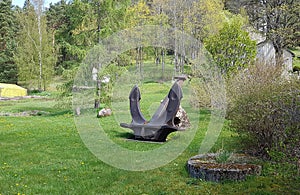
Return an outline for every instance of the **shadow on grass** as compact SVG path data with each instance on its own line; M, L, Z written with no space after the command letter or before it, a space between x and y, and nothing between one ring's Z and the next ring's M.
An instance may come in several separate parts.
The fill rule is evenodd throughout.
M127 139L134 139L134 134L129 132L122 132L114 131L114 132L116 136L117 137Z
M32 116L40 116L49 117L65 115L73 115L73 111L71 110L65 110L52 108L42 107L22 107L24 108L20 108L14 111L13 112L13 113L24 112L36 111L36 113Z
M52 116L52 117L64 115L73 115L74 114L73 111L69 110L60 110L58 111L52 112L48 115L46 116Z

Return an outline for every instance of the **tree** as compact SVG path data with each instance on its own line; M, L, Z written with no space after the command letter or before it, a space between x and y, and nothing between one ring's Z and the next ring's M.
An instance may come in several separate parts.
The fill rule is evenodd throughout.
M202 41L210 35L218 33L218 32L222 27L223 23L226 19L225 14L223 10L224 9L224 5L221 0L214 1L216 0L197 0L199 1L194 1L184 15L185 15L184 22L184 30L191 34L196 38Z
M68 18L67 11L67 7L68 5L65 0L62 0L54 4L51 3L50 6L45 12L47 20L47 27L48 31L52 33L52 45L53 49L55 49L58 55L56 56L58 56L55 68L55 73L58 74L62 74L64 68L70 68L68 67L63 65L67 64L68 59L66 57L66 53L62 46L64 41L62 41L68 37L68 33L64 33L68 27L70 23L70 21Z
M64 70L70 69L77 68L85 57L87 50L96 44L96 17L93 13L93 9L92 4L87 1L74 0L69 3L63 0L52 5L51 4L49 9L45 11L47 18L47 23L48 31L52 32L52 44L58 52L58 57L56 67L56 74L62 74Z
M126 8L129 6L130 2L129 0L104 0L106 1L98 0L91 0L91 6L93 10L93 14L96 16L95 21L94 28L93 32L95 32L94 37L94 43L96 44L101 43L101 39L106 37L119 30L127 26L125 24L125 20ZM97 86L95 102L95 108L99 108L100 104L100 94L108 93L108 88L105 88L106 85L101 83L101 75L97 75ZM117 64L119 65L126 62L126 54L123 54L116 59ZM97 68L97 72L102 68L103 70L103 64L98 63ZM113 81L111 79L110 83ZM103 104L103 99L101 101Z
M256 55L256 43L249 38L249 33L242 29L243 22L242 24L241 20L242 20L240 16L238 16L225 23L223 27L218 34L211 36L205 40L205 44L206 48L211 54L215 62L220 68L223 74L229 77L232 74L236 72L240 69L248 66L254 59Z
M248 2L246 6L247 12L249 15L250 20L254 27L265 35L267 40L272 41L275 49L277 63L282 63L283 49L284 49L290 46L296 46L300 44L300 23L299 19L300 15L300 0L253 0Z
M145 25L154 24L155 24L155 15L154 15L145 1L139 1L139 2L128 8L125 15L125 21L126 25L128 28ZM143 77L143 48L142 46L138 46L135 53L136 55L136 62L137 72L139 72L141 77ZM138 40L141 35L140 32L133 36Z
M192 2L196 1L195 0L189 1L191 0L184 0L180 1L172 0L161 1L157 0L153 0L153 7L155 7L161 10L162 14L168 16L164 18L168 19L168 22L169 26L170 26L176 30L184 31L184 20L186 12L189 8ZM184 61L185 56L178 53L178 49L181 45L178 45L178 41L176 35L174 35L175 39L174 40L174 66L175 74L180 72L183 73L183 69ZM163 57L165 55L162 55L162 59Z
M32 0L35 7L35 8L37 19L38 38L39 40L37 46L38 55L39 71L39 78L38 87L40 91L42 88L43 72L43 68L42 51L42 44L43 38L41 26L42 25L41 23L42 11L44 3L44 0Z
M29 1L25 4L26 6L22 11L18 13L18 19L21 25L20 31L18 37L18 47L16 51L16 55L14 57L18 67L18 74L20 82L24 82L28 87L37 89L41 90L45 90L51 80L53 76L53 70L55 63L56 59L56 55L52 46L51 41L51 33L47 32L46 25L46 20L45 16L41 13L36 12L33 5Z
M47 19L47 27L51 30L52 34L52 42L54 48L56 44L56 36L57 32L64 28L68 25L68 22L66 12L66 7L67 5L65 0L62 0L53 5L51 2L50 6L45 12Z
M12 1L10 0L4 0L0 1L0 82L11 83L17 83L17 68L13 58L13 54L16 48L15 37L17 26L14 14L14 12L12 9Z
M98 15L102 17L97 17L98 22L100 27L101 27L100 31L99 31L102 38L110 35L115 32L116 32L121 29L128 28L126 21L126 15L125 17L128 8L129 8L131 1L129 0L105 0L101 2L99 12L98 10Z
M163 1L157 0L153 0L151 5L156 9L160 10L167 15L169 25L177 30L183 31L190 34L194 37L202 41L207 37L218 32L222 25L225 19L224 6L222 0L181 0L183 1L169 0ZM183 46L177 44L177 37L173 40L175 41L174 56L174 64L176 73L183 73L184 69L184 64L186 60L186 54L182 53L178 53L177 49L184 51L186 49L179 49ZM196 57L197 51L192 48L187 49L192 51L194 57Z

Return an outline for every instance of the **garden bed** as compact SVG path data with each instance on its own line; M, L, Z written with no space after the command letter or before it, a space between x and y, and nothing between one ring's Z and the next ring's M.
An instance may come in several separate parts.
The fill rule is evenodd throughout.
M253 158L243 154L231 154L225 162L218 162L218 158L220 157L221 153L211 153L209 154L203 154L197 155L189 159L187 163L187 167L189 174L191 177L203 179L207 181L212 181L217 182L225 180L233 180L237 181L241 180L245 180L247 175L260 175L261 171L261 165L249 164L246 162L253 160Z

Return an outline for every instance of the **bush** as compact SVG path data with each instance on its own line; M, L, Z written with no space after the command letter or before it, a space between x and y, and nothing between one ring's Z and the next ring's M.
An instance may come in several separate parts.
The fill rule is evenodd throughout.
M98 76L101 81L104 80L106 79L104 78L109 78L109 82L105 83L103 82L101 83L100 96L100 100L101 104L103 104L107 106L112 106L109 104L111 104L113 93L113 88L117 78L127 71L126 67L118 66L115 65L117 64L111 64L102 68L102 69L98 74Z
M278 67L255 64L247 70L241 73L228 82L228 94L229 100L228 113L228 117L231 121L231 126L236 129L240 136L247 140L245 145L247 149L251 149L254 154L270 158L274 160L284 160L288 157L300 157L300 153L299 149L300 145L300 83L298 79L286 79L281 76L282 71Z
M220 29L219 33L211 36L205 40L205 46L207 50L211 53L213 58L215 62L221 70L223 74L229 77L237 72L241 69L245 68L254 61L256 54L256 42L251 39L248 32L244 28L244 20L241 16L237 16L232 18L232 19L225 23L222 29Z
M211 98L209 92L208 93L205 84L201 79L193 78L191 82L191 90L192 96L191 94L190 104L195 108L210 108L211 106Z
M121 55L117 56L116 61L117 65L120 66L127 66L131 64L131 56L125 53L122 53L124 54L119 54Z
M56 99L56 103L55 106L56 108L71 109L72 107L72 90L73 86L74 78L77 72L78 68L74 68L72 69L68 69L64 70L62 74L62 78L64 81L64 82L56 87L58 92Z

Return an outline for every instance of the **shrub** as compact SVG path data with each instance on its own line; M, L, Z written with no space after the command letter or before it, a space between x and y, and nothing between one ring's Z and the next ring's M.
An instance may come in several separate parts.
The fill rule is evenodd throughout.
M243 29L244 24L244 20L241 16L237 16L232 18L229 22L224 23L223 29L220 29L219 33L211 36L205 40L205 46L208 51L212 54L214 60L218 66L221 70L223 74L229 77L237 72L242 69L246 67L254 61L256 54L256 42L250 39L248 32Z
M112 99L113 87L118 77L122 75L123 73L127 71L128 70L124 67L120 66L116 66L116 64L110 64L102 68L102 70L98 73L98 77L99 77L101 81L104 80L106 79L104 78L109 78L109 82L105 83L103 82L101 83L100 98L100 102L105 105L108 106L110 106Z
M202 79L193 78L193 79L191 82L191 86L192 92L191 90L192 96L191 94L190 104L195 108L210 108L211 106L211 100L210 95L207 91L206 87L203 81L200 80Z
M236 129L240 136L246 139L246 148L251 149L254 154L259 155L277 160L282 160L288 157L300 157L300 153L299 149L300 143L300 82L296 79L286 79L281 76L282 71L277 67L257 64L250 67L248 70L241 73L228 82L228 94L229 100L228 113L228 117L231 121L231 126Z
M131 56L125 53L122 54L118 55L120 56L117 56L116 60L115 60L117 65L120 66L127 66L131 64Z
M56 102L55 107L58 108L71 109L72 105L72 89L75 75L76 75L78 68L71 68L73 69L68 69L64 70L62 74L62 79L65 81L61 84L56 86L58 93L56 98Z

